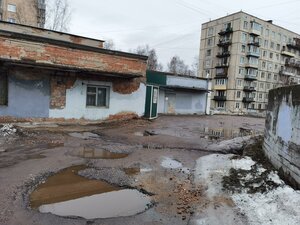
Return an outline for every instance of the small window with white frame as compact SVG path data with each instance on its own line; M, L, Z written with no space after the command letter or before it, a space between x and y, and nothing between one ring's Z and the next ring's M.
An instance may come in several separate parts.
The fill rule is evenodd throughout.
M86 106L89 107L104 107L108 108L109 106L109 95L110 87L106 86L96 86L88 85L87 88Z
M7 11L11 12L16 13L17 9L16 5L12 4L8 4L7 7Z

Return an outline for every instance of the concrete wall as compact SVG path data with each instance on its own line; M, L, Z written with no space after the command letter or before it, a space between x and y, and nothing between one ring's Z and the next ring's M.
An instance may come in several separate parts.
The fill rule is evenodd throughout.
M158 113L167 113L166 110L167 105L166 96L166 92L169 93L173 93L176 95L175 108L175 114L205 114L206 104L206 94L205 92L201 92L179 91L166 91L162 89L160 89L159 98L158 109Z
M45 76L38 76L32 75L28 77L21 76L18 72L12 72L8 78L8 106L0 106L0 116L27 117L49 117L50 90L49 81L49 77Z
M296 187L300 188L300 85L285 87L271 90L269 94L269 103L267 111L264 146L264 150L267 156L276 168L280 169L281 173Z
M69 119L73 118L78 119L83 118L92 120L105 119L112 115L120 113L134 113L140 116L144 114L145 99L146 91L146 87L142 82L138 90L130 94L121 94L113 91L112 84L111 82L92 81L86 80L82 80L78 79L72 87L66 91L66 106L62 109L50 109L49 117L54 118L64 118ZM88 84L93 85L102 85L110 87L110 93L109 108L86 107L86 92Z

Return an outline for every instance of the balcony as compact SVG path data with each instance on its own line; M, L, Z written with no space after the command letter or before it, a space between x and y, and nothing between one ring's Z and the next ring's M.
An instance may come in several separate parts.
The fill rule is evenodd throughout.
M227 27L229 28L223 29L218 33L220 36L221 36L232 33L233 31L232 27Z
M295 59L296 58L288 58L287 60L286 58L285 65L291 67L300 68L300 61Z
M216 68L228 68L229 67L229 63L217 63L215 67Z
M216 44L220 47L221 46L228 46L232 44L232 41L229 39L220 39L218 44Z
M217 73L215 77L215 79L223 79L221 78L226 79L228 78L228 75L226 71L218 73Z
M254 102L254 98L252 97L244 97L242 101L246 103L249 103Z
M249 40L248 45L252 45L258 47L260 47L260 44L258 40L252 40L254 41L250 41Z
M227 85L225 84L218 84L220 85L215 85L214 88L216 90L227 90Z
M248 51L247 53L247 57L255 57L259 58L260 56L260 52Z
M287 50L287 48L283 47L282 52L281 50L281 54L289 57L295 57L295 54Z
M253 80L257 80L257 76L255 75L246 74L244 79L247 80L251 80L249 81Z
M230 56L230 52L228 51L224 52L219 52L216 56L219 58L229 57Z
M255 87L251 86L244 86L244 89L242 89L246 92L252 92L256 91Z
M251 68L258 69L258 64L253 64L249 62L245 64L246 69L247 68Z
M286 76L293 76L296 75L292 72L286 70L286 69L282 69L279 71L279 75Z
M261 31L253 28L251 28L249 32L250 34L256 36L260 36L261 35Z
M292 42L288 43L287 44L288 47L291 48L298 50L300 50L300 39L298 38L294 38L294 40Z
M214 96L213 100L214 99L216 101L226 101L226 96Z

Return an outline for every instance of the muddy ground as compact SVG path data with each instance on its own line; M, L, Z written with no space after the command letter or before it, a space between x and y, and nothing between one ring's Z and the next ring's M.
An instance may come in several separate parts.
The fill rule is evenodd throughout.
M36 124L24 123L14 125L17 129L15 133L0 137L0 199L0 224L10 225L55 224L97 224L102 225L125 224L189 224L197 210L204 210L209 203L202 186L194 182L194 167L198 158L214 153L214 146L223 146L222 142L241 136L252 136L264 133L264 119L258 118L226 116L162 116L154 121L138 119L128 121L86 125L66 124ZM134 188L150 195L152 201L151 206L148 210L133 216L114 218L88 220L81 218L66 218L47 213L41 213L30 207L29 196L39 183L45 182L46 178L63 169L78 165L86 165L87 169L80 170L79 175L92 179L104 180L113 185L124 187ZM114 156L101 159L103 155L109 156L109 152L124 154L119 158ZM182 163L176 168L168 164L168 161ZM100 155L90 154L94 149L104 151ZM82 157L87 152L86 158ZM217 152L223 150L219 148Z

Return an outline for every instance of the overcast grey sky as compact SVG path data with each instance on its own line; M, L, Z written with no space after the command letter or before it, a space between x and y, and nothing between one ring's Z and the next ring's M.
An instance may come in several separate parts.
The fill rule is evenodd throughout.
M300 33L300 0L214 0L118 0L90 0L86 1L80 0L70 0L71 6L73 11L70 32L80 35L105 40L112 39L116 45L117 49L124 51L135 48L140 45L148 44L157 50L159 61L166 65L172 56L177 55L181 57L187 64L191 64L195 56L197 56L199 51L201 24L213 19L242 10L266 20L272 19L273 23L287 28L295 32Z

